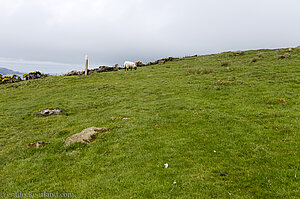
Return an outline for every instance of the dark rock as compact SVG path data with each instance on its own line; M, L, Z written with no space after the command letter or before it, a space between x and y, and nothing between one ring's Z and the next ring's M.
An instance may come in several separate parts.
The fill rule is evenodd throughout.
M228 176L228 174L226 173L221 173L220 176Z

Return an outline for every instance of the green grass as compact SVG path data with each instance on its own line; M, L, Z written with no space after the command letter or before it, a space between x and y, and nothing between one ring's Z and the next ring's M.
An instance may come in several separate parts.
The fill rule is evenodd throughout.
M149 66L140 68L136 71L124 71L96 74L90 76L54 77L11 84L0 85L0 192L8 193L17 192L72 192L76 198L271 198L299 198L300 132L299 120L300 114L300 50L291 52L291 57L279 61L277 53L285 52L286 49L247 51L244 55L234 56L229 52L213 55L193 57L160 65ZM91 126L102 127L111 127L110 131L100 134L94 142L87 146L77 144L66 147L62 143L69 136ZM33 112L50 107L57 107L64 111L63 115L46 117L36 116ZM50 145L37 149L26 148L27 144L36 141L51 141ZM263 52L265 57L252 64L251 59ZM222 61L230 61L229 68L221 66ZM287 103L280 103L279 98L284 98ZM168 169L163 168L165 163L170 164ZM121 120L128 116L131 120ZM225 172L229 176L220 176ZM217 80L225 82L220 85Z

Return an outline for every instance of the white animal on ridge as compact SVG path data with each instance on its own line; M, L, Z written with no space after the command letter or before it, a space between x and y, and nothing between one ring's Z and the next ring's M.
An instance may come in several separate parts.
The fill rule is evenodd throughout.
M124 65L125 71L131 69L131 70L134 69L136 70L137 68L136 64L134 62L126 61L125 60Z

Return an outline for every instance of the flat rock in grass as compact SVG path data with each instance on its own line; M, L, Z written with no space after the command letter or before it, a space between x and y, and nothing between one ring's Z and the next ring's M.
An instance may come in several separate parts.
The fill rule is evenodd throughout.
M50 144L50 142L36 141L38 142L31 143L26 146L29 148L38 148L43 147Z
M218 80L217 83L219 85L225 85L232 84L232 82L230 81L224 81Z
M35 112L36 115L48 116L53 115L60 115L62 112L62 110L53 108L47 108L49 109L45 109L40 111Z
M70 145L74 143L77 143L88 144L94 141L100 132L105 132L109 130L109 128L105 127L92 127L85 129L79 133L73 135L69 137L65 140L65 145L69 146Z

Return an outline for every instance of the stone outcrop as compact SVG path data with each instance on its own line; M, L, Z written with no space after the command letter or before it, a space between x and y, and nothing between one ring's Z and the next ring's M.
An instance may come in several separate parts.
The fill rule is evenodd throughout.
M37 115L47 116L54 115L58 115L62 113L62 110L53 108L48 108L50 109L45 109L34 113Z
M38 148L43 147L50 144L50 142L36 141L38 142L31 143L26 146L29 148Z
M105 127L91 127L86 129L85 129L79 133L73 135L69 137L65 140L65 145L70 145L74 143L77 143L88 144L94 141L100 132L105 132L109 130L109 128Z
M71 76L77 75L81 75L85 74L81 71L78 71L74 70L72 71L71 71L67 73L63 74L63 76Z
M183 58L179 58L167 57L169 58L165 58L157 60L154 62L150 62L146 64L146 66L158 64L163 64L170 61L177 61L185 59ZM186 57L185 58L191 57L195 57L193 56L188 56ZM195 56L197 56L196 54Z
M88 73L89 75L93 73L100 73L104 72L117 71L119 70L119 67L117 66L113 67L105 66L99 66L99 68L92 69L88 70Z
M99 66L98 68L92 69L88 69L88 75L90 75L94 73L100 73L105 72L118 71L120 68L116 63L115 67L103 66ZM74 70L72 71L71 71L67 73L63 74L63 76L69 76L84 75L84 71L78 71Z

